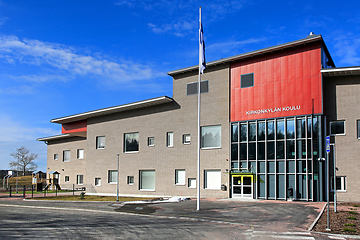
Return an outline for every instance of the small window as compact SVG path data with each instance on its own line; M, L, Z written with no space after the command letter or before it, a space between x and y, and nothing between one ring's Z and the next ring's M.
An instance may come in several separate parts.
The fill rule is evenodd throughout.
M65 176L65 182L69 182L69 176Z
M330 122L330 135L344 135L345 133L345 121L343 120L341 121L336 121Z
M245 74L241 75L241 88L253 87L254 85L254 74L252 73L248 74Z
M54 160L58 160L58 154L54 154Z
M216 125L218 126L211 126L201 127L201 148L220 148L221 146L221 125Z
M109 170L108 173L108 183L113 184L117 183L118 175L118 174L117 170Z
M198 82L193 82L195 83L188 83L187 86L187 95L193 95L198 93ZM208 80L204 81L201 81L200 87L200 91L201 93L205 93L209 92L209 85Z
M155 137L148 137L148 146L155 146Z
M100 136L96 137L96 148L99 149L105 149L105 136Z
M336 176L336 190L339 191L346 191L346 176ZM331 182L331 186L332 184L331 189L333 192L334 188L334 177L332 177Z
M155 190L155 170L140 170L140 190L156 191Z
M190 144L191 142L191 135L189 134L184 134L183 137L183 144Z
M360 120L357 120L357 138L360 139Z
M77 152L77 159L84 159L84 149L78 149Z
M220 190L221 188L221 171L219 170L205 170L205 189Z
M167 147L173 147L173 132L167 132Z
M101 186L101 178L95 178L95 186Z
M70 160L70 150L64 150L63 153L63 162L69 162Z
M127 184L130 185L134 185L134 176L127 176Z
M77 184L79 185L83 185L83 175L77 175Z
M139 133L137 132L135 133L125 133L124 136L124 152L138 152L139 150Z
M178 185L185 185L185 170L175 170L175 184Z
M188 188L196 188L196 178L188 178Z

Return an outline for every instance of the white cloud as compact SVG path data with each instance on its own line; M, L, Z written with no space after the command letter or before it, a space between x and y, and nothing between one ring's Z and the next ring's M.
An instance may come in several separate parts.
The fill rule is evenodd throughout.
M343 65L347 65L356 66L360 65L360 36L358 35L354 35L350 33L346 34L342 34L338 32L336 38L335 36L332 40L336 43L335 44L334 46L336 50L334 55L340 57L340 64Z
M240 41L230 41L218 43L211 44L207 46L206 45L206 50L209 51L214 51L225 53L234 52L234 50L238 50L239 49L245 45L255 43L261 42L267 39L265 38L252 38L248 39Z
M56 131L50 128L41 128L35 127L35 128L28 126L25 125L13 119L7 115L0 115L0 122L2 123L0 126L0 142L10 142L33 141L40 136L48 136L60 134L60 131Z
M164 75L157 71L146 65L124 60L116 62L88 55L83 55L78 53L73 49L63 45L43 42L36 40L20 39L14 36L0 36L0 58L4 59L9 63L15 64L17 62L30 65L41 66L42 69L47 67L50 72L52 68L61 71L62 76L67 72L68 77L77 76L82 76L101 77L104 82L112 82L123 83L135 80L145 80ZM36 74L22 78L37 82L63 79L63 77L56 77L55 75L48 75Z

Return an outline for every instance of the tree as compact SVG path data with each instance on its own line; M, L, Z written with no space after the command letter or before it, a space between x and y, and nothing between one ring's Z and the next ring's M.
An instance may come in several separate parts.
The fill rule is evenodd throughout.
M23 171L23 175L25 175L25 172L30 171L34 171L37 169L37 165L32 161L35 160L38 156L38 154L31 153L29 152L31 151L24 147L23 147L16 149L16 152L14 153L9 154L17 160L15 161L10 161L9 165L11 169L16 169L16 170L20 169Z

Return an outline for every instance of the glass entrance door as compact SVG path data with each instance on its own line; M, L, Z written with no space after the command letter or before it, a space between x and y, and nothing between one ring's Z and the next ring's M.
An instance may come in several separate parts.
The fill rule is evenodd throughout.
M233 175L232 178L232 197L235 198L253 198L253 175Z

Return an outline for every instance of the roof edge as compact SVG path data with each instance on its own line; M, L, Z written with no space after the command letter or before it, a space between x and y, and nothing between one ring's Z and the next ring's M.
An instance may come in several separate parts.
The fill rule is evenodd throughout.
M57 135L46 137L41 138L37 138L36 141L44 141L55 140L67 138L72 137L76 137L70 134L60 134L62 135Z
M93 117L104 115L116 112L127 111L126 107L129 110L138 108L142 108L151 105L149 106L157 105L169 102L175 101L171 98L167 96L160 96L162 97L158 97L150 99L125 104L96 110L86 112L67 116L50 120L51 121L49 122L62 124L72 122L88 119L88 118Z
M220 64L222 64L255 56L282 49L296 46L302 44L313 42L321 40L323 43L323 39L320 33L319 35L310 35L305 38L282 44L277 45L270 47L241 54L226 58L214 61L207 63L207 67L214 66ZM198 65L171 71L167 73L168 75L172 76L183 73L191 71L196 70L198 69Z

